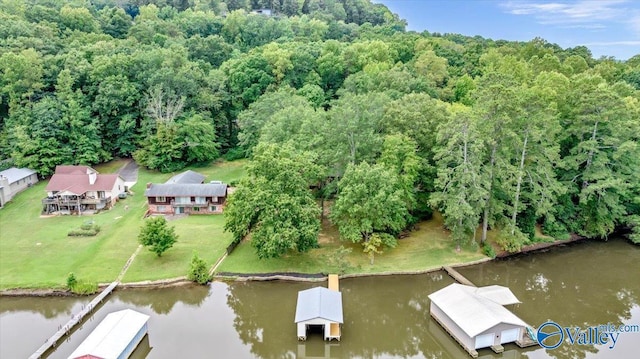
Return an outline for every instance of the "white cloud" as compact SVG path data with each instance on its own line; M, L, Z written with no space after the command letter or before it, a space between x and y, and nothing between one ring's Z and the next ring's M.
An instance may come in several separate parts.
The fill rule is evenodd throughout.
M518 1L510 1L500 4L508 13L516 15L531 15L535 17L539 23L550 25L565 25L588 24L596 23L600 24L604 21L618 21L622 22L629 17L629 13L624 4L629 2L629 0L579 0L581 1L565 2Z
M631 40L633 41L618 41L602 42L598 42L584 43L580 45L586 46L599 47L620 46L640 46L640 41L635 41Z

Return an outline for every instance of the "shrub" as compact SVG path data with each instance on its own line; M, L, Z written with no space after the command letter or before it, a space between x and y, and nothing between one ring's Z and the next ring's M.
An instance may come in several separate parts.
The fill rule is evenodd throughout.
M71 290L74 288L77 283L77 278L76 278L74 273L72 271L68 276L66 282L68 289Z
M195 253L194 253L191 261L189 271L187 277L190 280L199 284L203 285L208 283L210 279L207 263Z
M492 245L487 242L486 241L483 245L482 250L484 255L488 256L486 257L495 258L496 256L496 254L494 249Z
M566 227L561 223L557 221L546 219L543 225L542 230L544 234L552 237L558 240L566 240L570 238L570 234L568 232Z
M80 229L78 229L72 230L68 232L68 236L95 236L99 233L101 228L98 225L94 224L88 224L84 223L86 224L81 225Z
M72 292L76 294L84 295L88 295L96 293L98 291L98 287L97 283L79 282L77 282L71 289Z
M240 147L236 147L231 149L225 153L225 154L221 157L227 161L231 161L246 158L244 149Z
M498 236L496 242L502 249L507 251L513 253L517 252L521 250L522 246L527 240L526 235L521 232L517 227L514 234L512 234L507 230L502 230Z

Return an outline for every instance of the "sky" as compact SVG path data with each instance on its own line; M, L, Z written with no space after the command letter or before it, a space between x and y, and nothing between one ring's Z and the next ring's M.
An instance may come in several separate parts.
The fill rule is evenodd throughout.
M377 3L382 3L408 23L407 30L447 33L457 33L469 36L479 35L486 38L522 41L528 41L538 36L551 43L555 43L564 48L583 45L590 49L595 59L604 56L612 56L620 60L626 60L635 55L640 54L640 0L634 0L433 0L373 0Z

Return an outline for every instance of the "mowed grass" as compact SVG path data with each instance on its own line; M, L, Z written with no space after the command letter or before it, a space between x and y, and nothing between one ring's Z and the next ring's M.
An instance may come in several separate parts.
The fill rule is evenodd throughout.
M137 237L146 209L146 199L143 194L147 183L162 183L174 174L162 174L140 168L138 182L131 189L134 194L119 202L111 209L92 216L61 216L41 218L41 201L45 194L46 181L41 182L18 195L0 211L0 289L19 288L55 288L64 286L69 273L73 272L80 281L105 283L113 281L138 245ZM147 258L152 253L143 248L125 280L142 280L175 277L185 275L193 250L197 250L201 256L211 263L220 256L227 244L221 244L227 237L221 236L219 241L211 241L212 234L222 233L223 216L194 216L181 221L173 221L180 238L175 247L167 251L164 258ZM208 172L221 177L226 181L239 180L243 174L244 161L217 163L206 169L202 168L198 172ZM68 231L79 228L86 221L93 221L101 227L101 232L96 237L67 237ZM109 173L105 168L115 171L123 164L113 161L105 166L97 166L101 173ZM207 180L217 179L207 176Z
M179 277L187 274L194 251L211 266L225 253L226 248L232 241L232 235L223 231L224 221L223 215L193 215L168 222L170 226L175 226L175 230L179 237L176 243L160 257L145 248L138 254L135 260L128 270L123 280L125 282L134 282L146 280L155 280Z
M397 248L384 248L382 254L377 254L372 265L367 255L362 252L362 245L341 241L335 228L325 220L319 239L319 248L313 249L305 253L292 253L277 259L259 259L249 241L244 241L240 243L233 253L227 257L218 269L218 272L249 273L289 272L306 273L327 273L339 271L338 263L335 259L337 250L341 246L351 249L351 253L344 258L350 264L345 273L364 273L409 272L438 268L442 266L473 261L486 258L479 249L471 246L464 247L458 252L455 245L449 236L449 232L444 229L441 216L436 213L433 219L419 223L418 228L407 237L399 240Z

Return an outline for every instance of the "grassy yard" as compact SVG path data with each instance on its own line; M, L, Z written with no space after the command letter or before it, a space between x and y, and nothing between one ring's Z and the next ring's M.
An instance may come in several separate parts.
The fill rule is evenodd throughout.
M460 252L456 252L455 245L449 237L449 232L444 230L441 218L437 213L432 220L422 222L418 225L418 229L414 231L406 238L400 239L397 247L392 249L384 249L384 253L375 256L374 265L370 264L368 257L363 253L361 245L340 241L336 229L329 224L324 222L319 241L320 247L305 253L298 253L290 254L278 259L259 260L249 242L242 242L231 255L227 257L218 269L219 272L248 273L287 272L312 273L338 272L338 264L335 259L336 250L342 245L346 248L351 248L351 253L344 258L350 263L346 273L373 273L407 271L415 271L440 267L444 265L467 262L485 258L479 249L463 247Z
M143 193L147 182L163 182L174 174L164 174L140 169L138 183L131 189L134 194L117 203L113 209L91 216L64 216L40 218L41 200L45 195L46 181L41 182L18 195L0 211L0 289L15 288L48 288L64 286L68 273L73 272L80 281L109 282L115 279L126 261L138 246L137 237L146 209L146 201ZM178 243L161 258L152 257L152 253L143 249L124 280L142 280L185 275L193 251L197 250L201 256L211 263L223 252L231 237L222 234L223 216L195 216L172 222L180 236ZM207 174L207 180L220 179L227 181L237 181L244 173L243 169L244 161L218 163L209 167L196 170ZM66 232L78 228L84 223L92 220L101 227L101 231L96 237L68 237ZM113 161L103 166L97 166L102 174L121 168L122 162Z

